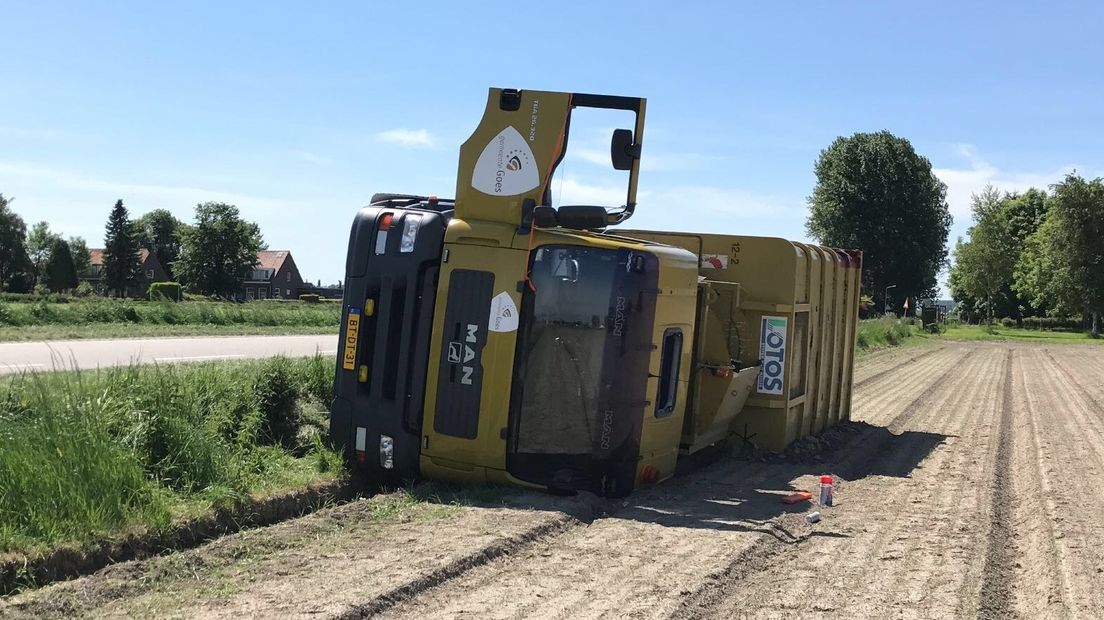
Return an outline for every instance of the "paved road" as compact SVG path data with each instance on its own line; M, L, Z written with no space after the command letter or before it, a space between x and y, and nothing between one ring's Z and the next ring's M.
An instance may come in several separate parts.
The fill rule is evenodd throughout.
M0 374L8 374L25 370L40 371L77 368L88 369L132 363L164 363L210 361L269 357L274 355L307 356L317 353L335 355L339 336L331 335L190 337L182 338L88 340L70 340L0 343Z

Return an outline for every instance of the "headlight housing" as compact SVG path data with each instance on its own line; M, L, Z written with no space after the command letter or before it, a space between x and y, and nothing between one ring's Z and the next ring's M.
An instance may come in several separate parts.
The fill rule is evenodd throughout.
M385 469L393 469L394 465L394 445L393 438L389 436L380 434L380 441L379 451L380 457L380 466Z
M417 234L420 228L421 217L417 215L411 215L409 214L405 216L403 230L400 245L400 253L407 253L413 252L415 248Z

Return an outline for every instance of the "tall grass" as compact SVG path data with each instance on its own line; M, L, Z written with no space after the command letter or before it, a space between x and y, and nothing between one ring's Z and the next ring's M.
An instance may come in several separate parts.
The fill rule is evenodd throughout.
M859 321L856 344L859 349L863 350L898 345L913 335L913 326L904 320L890 317L863 320Z
M33 374L7 379L0 387L0 551L29 551L64 542L84 542L133 526L164 528L185 505L224 505L249 493L303 485L341 470L340 459L319 440L327 422L326 403L334 371L332 358L317 357L304 359L275 358L267 361L173 366L133 366L95 372Z
M172 302L168 301L149 302L122 299L90 298L60 303L43 301L0 303L0 325L23 326L48 325L145 324L156 325L205 325L298 326L337 327L340 322L341 305L337 303L306 303L295 301L263 301L244 303L205 301Z

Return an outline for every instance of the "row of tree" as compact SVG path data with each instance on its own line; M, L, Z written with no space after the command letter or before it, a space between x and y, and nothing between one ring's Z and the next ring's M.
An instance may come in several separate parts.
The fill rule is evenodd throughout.
M949 284L954 297L965 311L989 319L1009 317L1019 320L1028 316L1078 316L1091 318L1093 335L1099 335L1101 314L1104 310L1104 179L1087 180L1072 172L1061 182L1051 186L1049 192L1033 188L1021 194L1000 191L992 187L972 197L973 224L968 232L969 239L958 239Z
M140 249L144 248L157 257L171 277L193 292L231 298L239 292L241 282L255 266L258 251L266 248L258 224L243 220L234 205L212 202L196 205L194 223L186 225L164 209L153 210L134 220L120 199L110 211L105 230L101 279L105 292L124 297L141 277ZM80 280L92 277L91 255L85 239L78 237L65 238L51 230L47 222L37 222L29 231L24 221L11 207L12 199L0 194L0 291L27 292L34 290L67 291L77 288Z

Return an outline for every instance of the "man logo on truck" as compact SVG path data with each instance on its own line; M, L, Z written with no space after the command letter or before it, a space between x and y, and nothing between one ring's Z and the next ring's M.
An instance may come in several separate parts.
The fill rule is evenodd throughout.
M474 372L474 365L470 363L476 358L476 350L474 346L477 341L478 326L474 324L466 324L466 334L464 342L456 341L450 341L448 348L448 362L454 366L460 365L460 382L465 385L472 385L472 379Z

